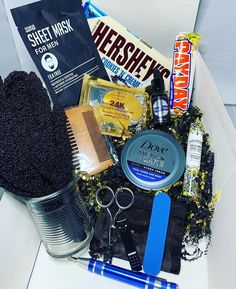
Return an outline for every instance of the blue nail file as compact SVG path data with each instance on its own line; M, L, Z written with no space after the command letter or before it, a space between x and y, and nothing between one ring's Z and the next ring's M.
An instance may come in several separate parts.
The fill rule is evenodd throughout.
M154 198L151 216L148 233L145 251L143 265L143 269L145 273L156 276L158 275L161 269L162 261L164 253L166 236L168 227L169 217L170 213L171 201L170 197L165 193L158 193Z

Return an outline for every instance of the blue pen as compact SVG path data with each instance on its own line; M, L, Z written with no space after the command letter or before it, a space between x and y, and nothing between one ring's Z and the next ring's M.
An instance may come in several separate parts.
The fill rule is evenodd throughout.
M145 274L146 273L132 271L97 260L88 258L79 258L77 259L73 258L69 258L74 260L79 265L85 268L89 271L97 274L102 275L115 280L123 282L127 284L135 286L139 288L148 289L178 289L178 285L175 283L169 282L164 279Z

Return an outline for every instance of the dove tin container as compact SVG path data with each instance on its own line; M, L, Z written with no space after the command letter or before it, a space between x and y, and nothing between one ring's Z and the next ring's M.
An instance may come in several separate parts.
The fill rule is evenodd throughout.
M135 135L126 142L121 154L121 165L124 173L129 180L136 186L145 190L157 190L165 188L177 182L183 174L185 167L185 154L182 147L174 137L164 132L156 130L145 130Z

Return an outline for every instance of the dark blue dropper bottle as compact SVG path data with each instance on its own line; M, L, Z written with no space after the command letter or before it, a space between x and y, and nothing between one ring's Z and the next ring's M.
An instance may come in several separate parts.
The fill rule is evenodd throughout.
M154 123L154 129L159 129L163 126L169 125L170 121L170 113L168 97L165 91L164 81L159 70L155 70L154 75L153 73L154 78L151 82L151 98L152 112Z

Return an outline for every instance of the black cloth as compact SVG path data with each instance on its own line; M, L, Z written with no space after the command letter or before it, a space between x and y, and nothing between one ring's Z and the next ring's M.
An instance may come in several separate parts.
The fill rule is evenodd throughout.
M164 253L161 270L170 273L179 274L181 265L181 249L183 237L183 229L186 213L186 207L185 203L172 199L171 204L171 208ZM133 206L127 210L123 211L118 218L118 220L126 218L130 227L133 239L142 264L143 260L151 213L153 201L153 197L149 196L146 194L135 194L135 198ZM90 253L93 258L97 254L105 254L108 246L108 229L110 225L110 218L106 210L107 209L102 209L99 214L96 221L94 231L94 236L90 245ZM117 229L116 240L112 250L112 255L115 257L126 260L127 258L124 246L118 231ZM111 210L118 210L114 204Z

